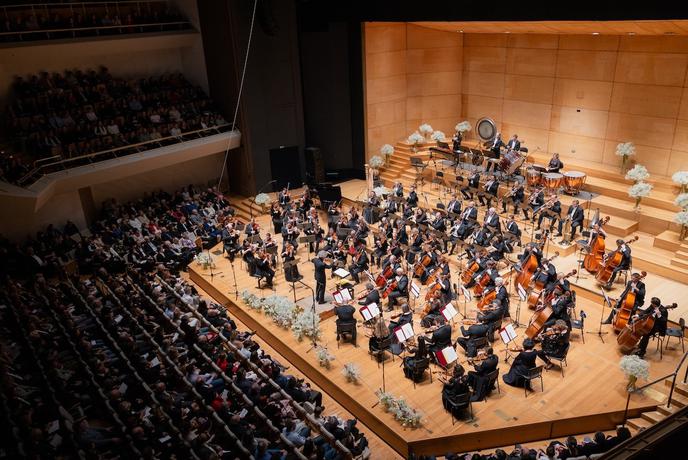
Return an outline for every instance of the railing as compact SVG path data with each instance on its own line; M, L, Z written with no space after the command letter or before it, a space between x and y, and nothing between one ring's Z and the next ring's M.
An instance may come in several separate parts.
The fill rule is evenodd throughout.
M132 144L128 144L124 146L69 158L60 159L57 161L39 164L39 162L62 157L57 155L45 159L37 160L34 164L34 168L16 183L20 186L27 186L34 182L44 175L57 170L64 170L85 164L90 164L101 160L105 157L116 158L149 150L167 145L184 142L226 132L229 130L230 125L226 122L225 124L214 126L207 128L186 132L176 136L169 136L153 140Z
M119 29L122 34L135 33L142 33L147 31L143 29L157 28L148 32L157 31L158 26L162 32L166 26L186 26L178 29L184 29L191 28L191 23L188 21L175 21L173 22L165 22L115 25L111 26L99 26L72 28L50 29L44 29L4 32L0 33L0 37L17 36L20 41L24 39L23 35L40 34L46 34L46 39L57 38L69 38L67 37L50 37L50 33L71 33L72 38L77 38L77 32L84 31L96 31L96 36L100 36L100 31ZM137 31L133 31L128 29L140 29Z
M623 426L626 426L629 405L632 394L640 392L649 387L670 377L673 377L667 403L667 408L671 408L671 401L676 384L676 380L680 369L688 356L688 352L686 352L681 359L676 368L675 371L646 384L632 391L629 391L627 397L626 405L623 418ZM685 384L688 379L688 366L684 375L683 383Z

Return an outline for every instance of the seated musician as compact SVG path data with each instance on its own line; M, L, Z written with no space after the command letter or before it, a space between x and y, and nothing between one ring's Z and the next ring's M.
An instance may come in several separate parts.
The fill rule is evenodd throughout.
M431 223L431 227L436 231L444 233L445 231L446 233L446 222L444 217L440 211L437 211L434 216L433 222Z
M524 377L530 369L534 368L536 363L537 353L534 349L535 344L532 339L526 338L523 343L523 350L515 358L508 373L503 375L502 378L505 383L512 386L521 387L525 387L531 390L529 383Z
M273 283L273 278L275 273L270 265L269 256L270 256L266 251L261 251L255 259L256 270L255 274L265 278L266 283L268 287L271 287Z
M284 188L279 194L278 200L280 205L280 206L284 207L288 206L291 200L291 198L289 192L287 188Z
M425 341L425 337L419 336L417 340L418 343L413 355L404 357L403 362L403 366L404 374L406 378L413 379L415 375L420 374L416 370L419 364L423 362L427 358L428 350Z
M459 219L455 219L452 223L451 227L449 229L449 238L447 243L447 247L451 242L451 249L448 250L450 256L453 254L457 246L461 244L457 241L464 241L460 236L459 230L461 227L461 222Z
M663 306L660 299L656 297L652 297L650 305L647 309L638 311L636 321L651 316L655 318L653 326L651 330L647 334L643 335L638 345L638 348L635 354L642 358L645 354L651 336L655 334L662 336L666 335L666 333L668 322L668 311L667 307Z
M631 248L625 241L621 239L616 240L617 247L616 251L620 252L622 256L621 261L614 269L610 278L606 286L609 290L613 284L619 272L624 270L628 270L632 263Z
M483 222L483 226L488 227L489 233L494 234L495 232L500 233L501 231L501 223L498 215L495 208L489 208L484 218Z
M241 251L242 255L242 259L246 262L248 269L249 274L252 276L256 274L256 259L255 252L257 248L257 245L251 244L245 239Z
M645 283L641 280L642 275L636 272L631 275L631 280L629 280L624 290L619 297L608 317L602 324L611 324L619 310L625 303L626 296L631 292L635 293L635 300L631 314L631 315L644 304L644 300L646 293Z
M487 207L491 207L491 205L493 198L496 202L499 188L499 182L496 177L497 176L492 175L485 183L483 186L483 191L479 194L478 199L481 205L487 205Z
M508 150L512 150L519 151L520 149L521 144L519 140L518 139L518 135L514 134L511 139L507 142L506 147Z
M336 317L335 322L339 330L339 326L345 326L354 325L358 322L354 316L356 309L352 306L348 304L344 304L342 305L335 305L334 310ZM340 338L339 334L336 335L336 340L339 340ZM353 339L355 340L355 329L354 327Z
M501 324L504 317L508 312L508 304L504 306L500 300L495 299L489 306L484 308L477 316L480 322L488 326L487 337L492 341L495 331L497 331L501 328Z
M561 203L556 194L551 194L546 202L541 209L536 229L539 230L541 227L543 219L548 219L550 223L549 230L552 231L554 226L557 221L561 219Z
M439 274L436 281L440 284L440 298L441 302L445 305L454 299L454 295L452 291L452 285L450 277L450 273L444 273L438 270Z
M275 234L281 233L283 215L283 211L278 202L273 202L271 206L270 212Z
M295 282L302 279L303 277L299 272L298 268L298 264L294 264L289 267L284 268L285 278L287 282ZM283 264L285 263L294 261L296 258L296 252L293 246L289 243L287 243L286 248L282 255Z
M418 228L412 228L411 234L409 242L410 244L407 253L406 259L409 264L414 263L417 255L421 252L423 243L423 238Z
M406 199L408 206L408 207L413 208L417 207L418 203L418 196L416 190L416 185L411 185L409 193Z
M570 237L569 241L573 240L576 233L576 229L582 228L584 219L584 213L582 208L580 205L578 200L574 200L568 210L566 215L564 219L560 219L558 227L558 232L557 236L559 237L563 236L562 231L563 225L566 220L569 220L571 223L571 234L565 237Z
M545 204L544 188L539 189L535 189L531 194L528 201L528 206L525 206L522 209L525 219L529 220L530 218L528 214L528 207L530 208L533 213L533 222L535 217L535 211L541 207Z
M332 202L328 207L327 216L328 214L328 228L333 230L336 226L336 223L339 219L340 214L341 216L341 211L338 206L338 202Z
M400 297L408 297L408 287L409 281L407 276L402 268L398 267L396 270L396 275L394 279L396 282L396 288L388 294L388 307L385 311L391 311L396 304L396 300Z
M365 294L362 298L358 303L360 305L365 306L369 305L373 303L380 305L380 295L379 291L376 286L372 283L366 283L366 290Z
M592 224L592 227L586 248L589 252L591 246L596 240L598 235L605 240L607 235L605 230L598 223Z
M394 214L399 210L397 202L390 199L388 199L385 206L384 211L385 216L389 216L390 214Z
M418 262L414 268L418 267L425 259L429 258L430 262L424 266L422 272L419 277L420 281L424 284L437 265L437 255L432 249L428 243L424 244L421 252L418 257Z
M227 252L227 256L232 262L236 254L240 247L239 244L240 234L233 228L229 229L225 228L223 231L223 251Z
M510 299L508 291L504 283L504 279L499 275L495 280L494 289L496 293L495 300L498 300L506 314L509 311Z
M373 251L371 255L371 263L375 264L375 260L377 260L377 266L380 267L381 259L387 254L388 246L387 238L385 233L381 231L378 236L374 237L374 247Z
M401 307L401 313L396 315L392 315L390 320L389 327L390 332L393 332L396 328L404 325L405 324L413 324L413 313L407 303L404 303Z
M287 243L291 243L297 250L298 248L298 236L300 232L294 223L290 221L282 228L283 246L285 248Z
M515 215L510 215L505 225L505 238L512 242L516 242L518 246L521 246L521 241L520 243L522 232L519 227L515 220Z
M380 200L378 196L371 190L366 201L367 206L363 209L364 218L368 223L372 224L377 222L377 218L376 214L377 212L376 208L380 205Z
M356 284L360 283L360 279L359 274L369 269L368 260L368 256L364 245L359 245L356 256L354 257L353 262L349 267L349 271L352 277Z
M382 346L382 342L387 339L390 335L389 331L387 327L384 319L382 315L379 315L371 321L374 321L372 329L372 333L369 338L369 352L374 353L378 352L383 350Z
M462 325L460 329L463 336L456 339L456 344L462 347L465 351L467 357L471 358L475 357L477 353L477 349L476 345L479 340L487 336L489 329L489 325L482 323L471 324L467 329Z
M470 267L477 263L478 268L475 271L474 269L472 278L463 286L467 288L471 288L475 283L477 279L487 267L488 260L490 260L487 253L487 249L481 249L476 252L474 257L470 259L467 263L467 267Z
M547 258L542 258L540 266L534 274L532 279L533 283L542 283L545 287L546 290L551 289L554 284L558 281L558 278L556 268Z
M488 375L497 369L499 360L492 347L487 347L485 358L478 364L474 362L474 370L468 372L468 383L474 392L470 401L479 401L485 399L488 394L494 389L494 381L491 387L487 387L490 383L488 379Z
M451 345L451 325L445 322L443 316L442 319L438 318L434 322L436 329L432 332L432 336L428 342L430 352L434 357L436 351L439 351Z
M465 209L461 215L461 222L458 229L457 233L460 239L465 239L473 231L473 227L476 223L478 216L478 211L476 207L474 201L470 201Z
M496 261L501 261L504 257L505 253L513 251L510 242L504 239L503 235L495 235L492 241L491 247L492 249L489 254L490 258Z
M396 182L392 189L392 192L394 196L399 197L403 197L404 193L403 184L400 182Z
M479 188L480 184L480 173L476 170L468 179L468 184L460 190L465 199L473 199L473 193Z
M569 328L565 322L561 320L557 320L551 328L547 329L539 334L538 337L541 341L541 350L536 351L537 355L544 361L546 362L546 368L548 369L552 368L553 364L549 357L560 358L564 357L567 347L569 346L570 332Z
M428 221L426 213L421 207L417 208L413 217L413 219L417 225L427 225L427 221Z
M525 196L525 188L523 183L516 181L512 186L510 190L502 200L502 207L503 213L507 213L507 207L508 201L512 201L514 208L514 214L518 214L520 208L524 200Z
M504 144L501 138L501 133L497 133L496 137L493 140L489 145L489 149L492 153L493 159L499 160L501 153L501 149L504 145ZM491 167L494 167L495 171L497 162L492 162L488 161L487 163L486 172L489 172Z
M569 312L569 309L573 308L575 304L572 291L568 290L556 295L551 302L552 313L549 318L544 324L543 327L549 327L553 325L558 321L563 321L570 329L571 325L571 320Z
M535 256L540 265L542 261L542 249L538 243L534 242L530 242L525 245L523 253L518 257L519 261L522 263L529 258L531 254Z
M259 235L260 231L259 226L254 217L245 227L245 232L247 236Z
M553 154L548 164L547 168L547 172L552 173L559 173L560 171L564 166L564 165L561 161L558 153L553 153Z
M453 194L452 196L452 200L450 200L446 207L446 210L448 213L459 214L461 213L462 204L460 200L458 200L457 194Z
M343 241L337 241L337 247L332 251L333 265L337 268L342 268L346 266L348 255L348 251ZM334 273L332 273L330 277L334 278Z
M455 411L454 416L457 417L461 417L461 413L455 413L459 410L462 410L469 405L467 403L465 407L457 407L456 409L451 405L450 401L453 402L457 396L464 395L470 391L467 378L465 375L465 370L461 364L457 364L454 368L453 375L448 382L444 383L442 390L442 399L443 407L448 411Z
M429 328L433 326L438 320L441 325L445 322L445 317L441 314L441 310L446 304L442 302L440 294L436 293L433 297L428 300L426 305L423 311L424 315L421 319L420 323L422 327Z

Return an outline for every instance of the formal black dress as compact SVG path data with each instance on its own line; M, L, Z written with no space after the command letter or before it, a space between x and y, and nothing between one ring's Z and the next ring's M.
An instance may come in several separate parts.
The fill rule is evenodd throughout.
M523 376L526 375L529 370L535 367L537 352L534 350L528 350L522 352L515 358L509 371L507 374L503 375L503 382L512 386L525 387L527 382Z

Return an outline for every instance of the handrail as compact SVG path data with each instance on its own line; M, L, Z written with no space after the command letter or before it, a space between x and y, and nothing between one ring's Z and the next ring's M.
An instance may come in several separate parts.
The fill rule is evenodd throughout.
M174 25L191 24L191 21L171 21L169 22L146 23L128 24L124 24L109 26L76 27L57 29L43 29L29 30L5 32L0 32L0 36L6 36L28 34L47 34L57 32L73 32L95 30L120 29L125 28L140 28L157 26Z
M159 143L171 140L178 140L186 136L214 131L218 134L224 133L223 129L229 127L229 122L223 124L197 130L184 132L177 136L168 136L157 139L142 142L134 144L128 144L123 146L69 158L65 158L61 160L49 163L42 164L36 167L20 179L17 183L22 186L39 173L41 169L59 165L63 165L63 169L67 169L66 165L72 162L83 160L93 161L93 157L109 154L115 154L119 152L132 149L138 150L131 153L139 153L138 148L150 144ZM179 143L187 141L182 139Z
M67 7L89 5L105 5L117 3L117 4L142 3L165 3L169 4L170 0L119 0L115 1L111 0L101 0L99 1L71 2L67 3L37 3L15 4L2 6L2 8L16 8L39 7Z
M623 427L626 423L631 394L638 393L647 388L673 375L673 377L667 402L667 408L671 408L671 401L676 383L676 379L680 369L688 356L688 351L682 357L677 366L673 372L643 385L644 386L639 387L632 391L628 392L626 404L623 419ZM688 377L688 369L687 367L683 382L685 384Z

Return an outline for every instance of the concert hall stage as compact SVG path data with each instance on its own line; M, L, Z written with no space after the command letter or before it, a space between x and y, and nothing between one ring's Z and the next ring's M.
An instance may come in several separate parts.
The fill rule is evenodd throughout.
M263 296L276 293L293 299L291 285L285 281L280 265L277 270L274 292L269 289L258 290L255 279L250 277L240 259L236 260L233 269L227 259L216 254L216 267L211 281L210 272L193 263L188 267L190 279L250 328L304 374L404 457L411 452L442 455L448 451L470 451L603 430L609 430L621 423L626 401L626 381L619 367L620 355L613 332L604 335L604 344L596 334L586 333L584 344L579 330L572 333L572 345L563 377L557 366L544 374L544 393L538 382L534 382L535 392L525 397L523 389L510 387L502 382L501 377L510 367L504 363L505 347L499 340L495 343L495 352L500 358L500 392L494 391L487 401L473 403L473 421L452 421L450 414L443 409L441 401L442 384L437 373L416 386L404 377L399 358L387 359L384 369L386 391L404 398L410 406L423 412L422 427L415 429L404 428L377 403L376 391L382 386L383 370L368 354L368 341L363 327L359 324L357 348L349 343L336 344L334 318L325 314L321 323L322 339L318 342L336 357L329 370L319 366L309 340L298 342L289 330L282 329L264 315L249 308L234 293L233 272L234 267L239 292L247 289ZM653 340L648 348L647 360L651 362L650 379L673 372L681 351L669 348L661 361ZM632 395L629 419L665 403L664 385L656 385L644 394ZM586 332L596 332L601 310L599 303L579 295L578 308L587 312ZM314 287L312 264L306 246L301 244L299 269L306 283ZM345 363L355 363L360 367L361 384L347 383L341 371ZM310 290L297 287L297 300L300 305L309 305ZM423 302L418 302L413 320L416 333L423 331L419 324ZM524 305L520 315L520 322L526 322L530 314ZM269 216L261 216L259 222L264 228L270 225ZM515 316L518 300L512 298L511 314ZM459 351L459 361L466 366L464 352ZM526 329L518 328L519 345ZM334 289L334 280L328 280L328 293ZM454 340L460 334L458 322L453 333ZM475 307L469 304L467 308L469 317ZM452 268L453 281L459 271ZM222 248L218 245L211 252L216 253ZM358 296L363 286L356 286ZM603 326L603 331L610 331L609 326ZM459 309L463 312L463 303L459 303Z

